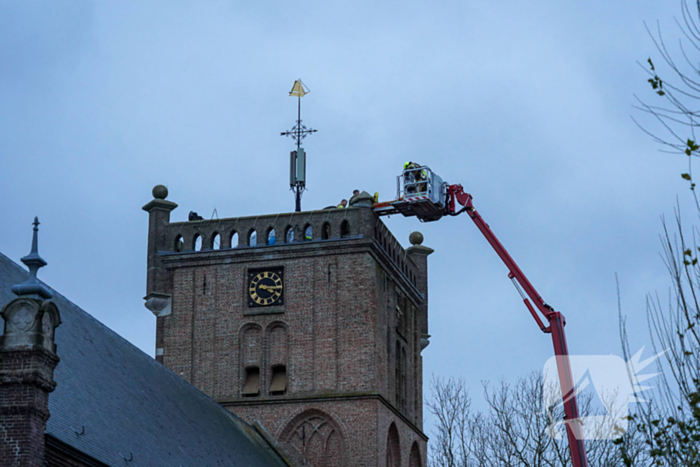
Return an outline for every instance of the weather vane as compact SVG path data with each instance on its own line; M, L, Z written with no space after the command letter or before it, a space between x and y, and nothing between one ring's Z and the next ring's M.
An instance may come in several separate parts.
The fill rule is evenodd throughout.
M301 141L308 135L318 130L308 128L302 124L301 115L301 97L310 92L300 79L295 81L292 89L288 95L298 97L298 117L296 123L291 130L281 133L282 136L291 136L295 141L297 146L297 150L290 153L290 189L295 192L296 203L295 212L301 211L301 197L302 193L305 189L305 152L301 145Z

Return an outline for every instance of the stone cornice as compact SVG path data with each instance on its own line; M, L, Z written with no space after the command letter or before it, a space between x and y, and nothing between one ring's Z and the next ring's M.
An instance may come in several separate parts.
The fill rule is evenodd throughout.
M160 210L164 211L169 212L173 210L179 206L176 203L169 201L161 199L154 199L142 207L142 210L149 212L155 211L156 210Z

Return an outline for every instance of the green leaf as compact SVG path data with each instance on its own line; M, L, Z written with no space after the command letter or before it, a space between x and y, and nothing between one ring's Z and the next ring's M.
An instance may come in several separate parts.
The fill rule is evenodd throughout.
M684 174L681 174L681 177L686 180L691 180L691 178L690 174L686 173L682 173Z

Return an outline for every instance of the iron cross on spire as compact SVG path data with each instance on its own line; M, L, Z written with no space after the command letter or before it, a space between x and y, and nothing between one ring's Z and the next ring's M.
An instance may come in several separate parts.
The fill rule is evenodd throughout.
M297 145L297 148L299 148L303 139L311 133L315 132L318 130L308 128L302 124L300 113L300 108L301 98L311 91L304 84L300 79L295 81L292 89L289 93L289 95L298 97L298 118L296 123L291 130L281 133L282 136L291 136L295 141Z
M295 198L296 202L295 211L297 212L301 211L301 197L302 193L305 189L305 183L306 179L305 174L306 158L304 149L301 146L301 142L306 136L318 130L308 128L302 124L300 108L301 98L305 95L310 92L300 79L295 81L292 89L288 95L298 97L298 118L296 123L290 131L280 133L283 136L291 136L296 142L297 150L290 153L290 189L295 192Z

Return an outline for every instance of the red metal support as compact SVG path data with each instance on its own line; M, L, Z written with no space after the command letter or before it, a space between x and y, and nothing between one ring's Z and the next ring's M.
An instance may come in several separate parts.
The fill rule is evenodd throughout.
M574 467L588 467L578 408L574 390L574 385L564 328L566 322L564 316L545 303L539 294L487 224L473 206L472 201L472 196L464 191L462 185L449 185L447 192L447 214L456 215L466 211L478 228L509 270L509 277L517 281L542 315L547 319L549 325L545 326L528 300L524 298L524 303L543 332L551 334L555 353L564 406L566 431ZM456 202L462 205L463 209L457 210Z

